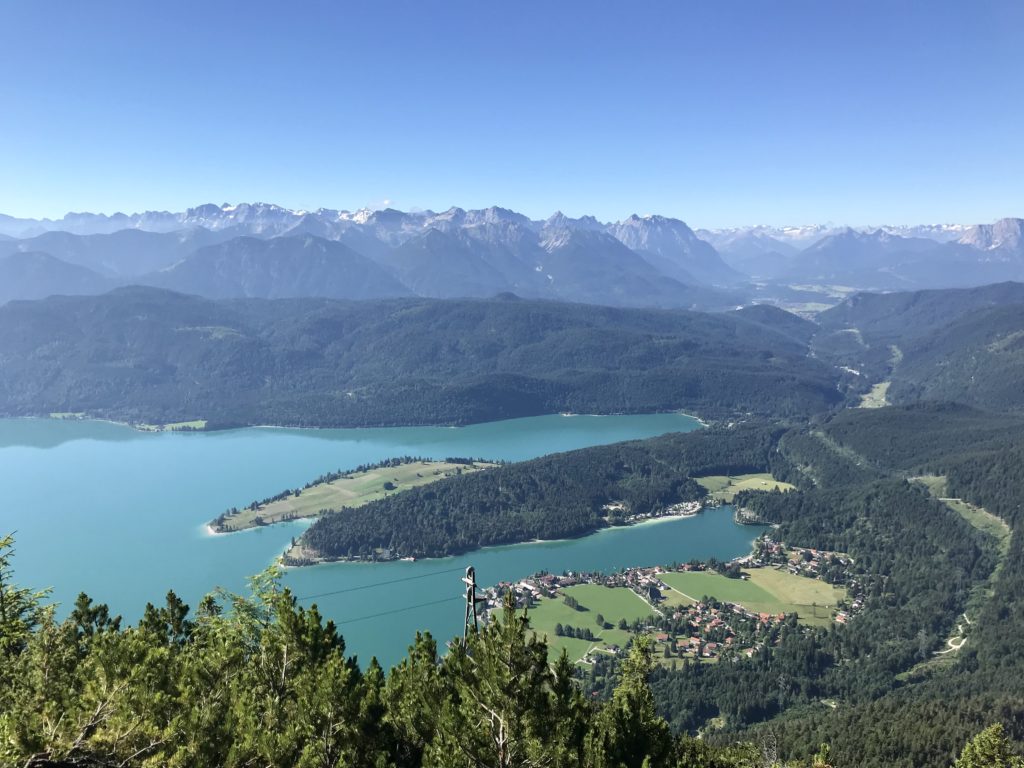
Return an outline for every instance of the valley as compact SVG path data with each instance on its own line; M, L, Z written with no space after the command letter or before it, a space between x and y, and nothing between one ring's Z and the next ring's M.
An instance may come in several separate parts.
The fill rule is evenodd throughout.
M762 723L778 728L781 742L797 749L805 728L819 728L839 750L853 749L844 724L884 702L912 695L906 716L937 705L943 685L984 685L986 703L1003 702L1008 691L962 669L958 660L986 654L1003 641L992 611L1004 610L1016 575L1014 517L991 514L994 483L974 458L1017 444L1020 419L955 404L906 400L906 386L933 387L930 371L914 362L920 339L949 339L1000 356L1012 370L1016 289L1012 286L932 297L854 295L813 323L766 306L719 314L553 306L516 299L433 302L405 298L350 306L328 300L299 309L288 302L212 301L152 290L6 306L9 359L32 352L2 375L4 397L58 418L4 421L11 439L2 450L12 502L49 510L18 536L40 565L64 558L69 572L25 570L27 580L53 578L66 606L72 589L114 596L112 608L130 614L160 585L172 584L193 603L214 585L245 594L245 576L289 550L288 567L278 577L298 602L335 621L353 654L395 665L419 629L448 637L459 633L458 572L472 564L497 616L506 589L517 595L553 664L565 649L582 689L598 699L608 694L633 648L651 638L653 694L674 728L718 742L755 737ZM164 423L155 433L89 421L113 381L125 391L120 365L128 354L139 374L138 340L176 351L145 363L165 372L171 360L192 378L182 414L201 374L215 387L274 350L304 346L321 358L301 374L314 381L335 369L366 381L415 370L415 400L392 395L391 419L438 419L428 407L431 380L456 422L480 420L472 400L452 400L453 375L491 382L497 368L548 391L518 408L576 410L580 398L652 409L685 402L706 421L672 413L594 416L538 416L451 428L237 429L204 394L205 422L189 422L151 398L120 409L137 424ZM77 487L107 508L103 518L79 519L72 500L32 482L51 468L54 450L101 485ZM80 365L75 392L93 399L95 410L64 400L17 400L46 370L46 355ZM980 305L998 321L999 337L953 332ZM265 409L290 378L263 377L258 390L263 414L288 424L281 411ZM125 340L99 358L87 340L114 327ZM105 494L102 466L137 475L141 487L107 481L115 496ZM502 390L479 385L477 402L510 413ZM137 391L174 403L173 377L155 390L144 376ZM108 550L116 567L81 576L87 561ZM171 488L183 471L191 480L156 504L151 488ZM231 536L206 536L202 522L225 510L212 527ZM222 393L234 409L245 403L245 389ZM695 393L683 384L694 375L713 378ZM946 368L940 385L955 387L959 370ZM63 545L46 533L55 523L69 535ZM321 428L339 416L307 412ZM134 464L175 469L166 478ZM124 567L137 576L128 586L119 575ZM497 464L453 457L488 456ZM769 696L781 675L790 683ZM960 721L943 707L942 722Z
M0 629L0 768L1024 768L1024 99L1024 2L896 2L560 3L67 3L0 3L0 106Z

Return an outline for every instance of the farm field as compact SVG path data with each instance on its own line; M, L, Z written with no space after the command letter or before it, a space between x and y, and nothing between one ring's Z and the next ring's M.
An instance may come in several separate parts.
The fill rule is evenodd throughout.
M758 568L743 572L750 576L749 580L727 578L712 571L662 573L660 579L673 590L665 594L668 604L683 605L698 601L705 596L741 605L753 612L778 613L796 613L800 622L810 625L829 625L832 612L839 601L845 597L845 591L828 583L773 568Z
M293 495L261 506L254 510L249 508L240 509L239 513L226 518L220 530L224 532L236 531L293 519L315 517L322 511L356 507L407 489L428 484L462 472L473 472L495 466L490 463L459 464L440 461L417 461L394 466L374 468L363 472L355 472L328 483L321 483L302 490L298 496Z
M731 476L713 476L697 477L693 479L706 489L712 498L727 503L732 502L737 492L745 490L755 490L768 491L777 489L783 491L791 490L795 487L790 484L776 480L768 473L757 473Z
M573 597L578 602L579 610L566 605L562 597L551 599L545 598L529 611L530 626L540 635L545 635L549 644L549 657L553 659L559 656L564 647L572 661L580 661L592 648L605 649L610 645L625 646L632 633L617 628L619 621L624 618L628 623L651 616L654 611L651 606L627 587L611 588L596 584L584 584L566 588L562 594ZM556 624L568 625L578 628L590 628L596 639L592 641L554 635ZM601 629L595 620L598 614L602 615L605 621L613 625L614 629Z

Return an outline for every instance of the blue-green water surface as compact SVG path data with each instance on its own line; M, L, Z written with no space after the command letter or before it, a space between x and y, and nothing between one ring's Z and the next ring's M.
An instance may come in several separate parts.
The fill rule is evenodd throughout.
M0 420L0 532L17 531L16 578L23 586L53 587L53 599L67 607L82 590L133 622L147 601L159 603L170 588L191 604L217 586L243 591L248 576L268 566L305 524L294 523L221 536L207 535L204 523L224 510L301 485L323 473L404 454L437 458L457 456L520 460L559 451L698 428L696 420L680 414L622 416L548 416L489 423L454 429L439 427L327 430L256 428L208 433L146 433L104 422L33 419ZM365 661L374 654L386 665L398 660L418 629L427 629L443 640L461 631L460 574L449 570L475 565L481 585L520 578L540 570L599 570L711 557L728 558L745 552L758 530L734 524L728 507L698 516L605 531L580 539L492 548L456 558L374 564L339 563L287 571L285 581L299 597L348 590L315 598L322 612L340 625L350 650ZM363 589L354 588L402 579L395 583Z

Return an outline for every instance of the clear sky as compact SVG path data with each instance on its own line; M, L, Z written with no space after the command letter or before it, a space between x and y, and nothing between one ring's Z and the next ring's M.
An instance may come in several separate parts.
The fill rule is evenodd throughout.
M4 0L0 10L0 212L22 216L58 216L69 210L177 210L205 202L267 201L300 208L392 205L404 209L503 205L540 218L555 210L614 220L634 212L674 215L699 228L747 224L981 222L1024 212L1024 1L783 0L638 2L293 2Z

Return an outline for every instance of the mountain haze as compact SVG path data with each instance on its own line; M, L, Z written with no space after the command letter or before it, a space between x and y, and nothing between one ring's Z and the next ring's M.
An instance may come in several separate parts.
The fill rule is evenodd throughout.
M15 299L38 299L57 294L77 295L102 293L111 287L111 281L87 268L66 262L45 253L19 251L8 256L0 257L0 304Z
M253 237L234 238L224 243L203 248L171 267L141 278L141 282L181 292L213 298L258 298L319 297L353 299L383 298L410 295L410 291L382 267L341 243L307 235L263 240Z

